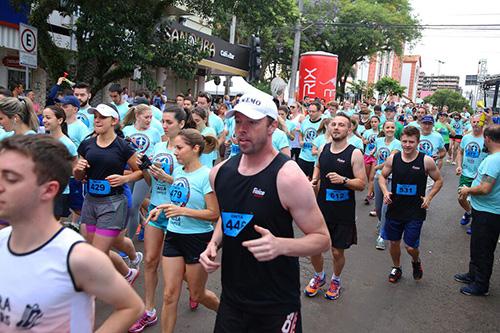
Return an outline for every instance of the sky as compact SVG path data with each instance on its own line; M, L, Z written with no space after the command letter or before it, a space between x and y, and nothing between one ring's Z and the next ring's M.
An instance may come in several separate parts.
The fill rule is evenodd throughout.
M421 56L422 68L426 75L460 75L460 84L463 88L465 84L465 75L477 74L479 59L487 59L488 74L500 74L500 27L495 31L432 30L424 30L421 38L412 49L407 49L405 54L417 54ZM500 0L410 0L414 12L420 20L421 24L500 24ZM439 65L438 60L445 63ZM470 86L464 89L471 90Z

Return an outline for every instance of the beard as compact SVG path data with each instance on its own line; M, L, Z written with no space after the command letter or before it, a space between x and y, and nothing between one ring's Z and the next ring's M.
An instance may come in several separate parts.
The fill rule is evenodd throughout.
M335 134L330 137L332 137L332 141L339 142L343 140L347 137L347 133L343 134Z

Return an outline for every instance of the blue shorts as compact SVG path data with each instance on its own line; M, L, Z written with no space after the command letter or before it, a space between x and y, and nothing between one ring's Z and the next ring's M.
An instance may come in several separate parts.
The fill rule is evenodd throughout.
M387 217L384 225L382 231L381 235L383 239L391 241L398 241L403 238L406 245L413 248L418 248L420 239L421 229L423 225L424 220L420 220L400 221L392 219Z
M83 204L85 192L85 188L83 183L82 182L75 179L75 178L71 177L69 181L69 187L70 191L69 196L69 208L72 210L77 211L81 211Z
M158 217L159 218L155 221L151 220L148 222L148 226L149 225L158 229L159 229L163 230L164 234L166 232L168 223L168 219L165 215L163 210ZM148 209L148 214L152 209L156 208L156 206L152 204L149 204Z

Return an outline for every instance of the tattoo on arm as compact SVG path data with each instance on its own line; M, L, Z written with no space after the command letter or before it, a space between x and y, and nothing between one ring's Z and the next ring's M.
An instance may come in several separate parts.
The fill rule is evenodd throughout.
M481 180L481 182L489 183L493 183L497 180L496 179L490 176L485 174L485 176L484 174Z

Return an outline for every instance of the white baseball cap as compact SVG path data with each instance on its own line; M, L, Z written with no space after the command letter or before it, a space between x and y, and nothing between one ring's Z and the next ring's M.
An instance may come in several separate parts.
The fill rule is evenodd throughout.
M100 104L95 107L90 108L87 113L93 114L97 112L103 116L106 117L112 117L119 120L119 114L115 106L111 104Z
M278 115L277 107L271 96L267 94L263 93L249 93L241 96L237 105L230 111L226 112L226 118L230 118L234 116L235 112L239 112L248 117L255 120L259 120L264 118L268 116L275 120L277 119Z

